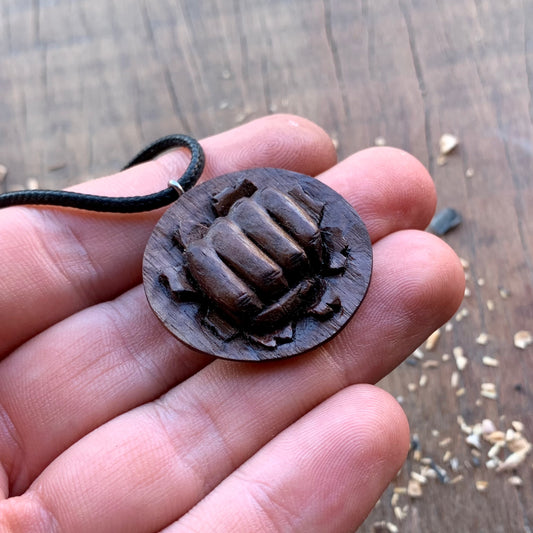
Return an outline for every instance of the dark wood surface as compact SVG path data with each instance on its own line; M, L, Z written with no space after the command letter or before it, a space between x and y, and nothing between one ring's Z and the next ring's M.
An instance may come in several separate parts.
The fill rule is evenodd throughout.
M533 327L533 202L532 172L533 3L527 1L435 0L371 0L275 1L267 2L207 0L58 1L2 0L0 4L0 161L10 171L2 186L11 189L26 185L28 178L37 178L42 187L63 186L117 169L146 143L163 134L178 131L201 137L268 113L283 111L304 115L322 125L337 142L340 158L375 143L376 137L411 152L428 166L437 184L440 207L453 207L463 214L463 225L445 238L469 264L469 296L463 305L470 313L441 336L433 352L426 352L423 361L403 365L381 384L402 400L414 434L418 435L422 457L432 457L457 483L427 482L419 499L398 495L397 507L408 505L403 520L394 514L390 488L361 530L372 532L377 521L391 522L405 532L529 532L533 527L532 456L516 469L524 484L520 489L507 482L511 473L486 469L488 444L482 442L482 465L476 468L456 417L461 414L468 426L489 417L499 429L508 429L514 419L525 423L524 436L533 441L533 351L513 347L513 333ZM460 345L470 360L454 390L449 383L456 363L441 356ZM442 133L457 134L460 144L444 163L438 157L438 141ZM410 471L421 472L417 454L412 454L395 485L406 486ZM481 382L495 382L498 399L480 398ZM484 354L496 357L501 365L495 369L481 364ZM442 459L447 450L458 459L456 472ZM474 342L481 331L490 334L487 346ZM475 481L489 481L485 492L476 491ZM438 362L438 368L422 367L429 358ZM507 299L500 297L498 286L511 292ZM427 385L418 386L421 375L427 375Z

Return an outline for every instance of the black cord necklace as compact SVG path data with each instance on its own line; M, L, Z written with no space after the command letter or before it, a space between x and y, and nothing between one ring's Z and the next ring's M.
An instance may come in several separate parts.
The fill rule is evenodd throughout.
M120 170L124 170L153 159L159 155L173 148L183 147L188 148L191 154L191 160L185 172L179 180L169 180L169 187L163 190L149 195L119 198L86 194L67 191L45 190L28 190L11 192L0 195L0 208L18 205L49 205L74 208L99 212L136 213L154 210L168 205L176 200L183 193L195 185L203 171L205 163L205 157L202 147L195 138L181 134L173 134L159 139L146 147Z
M18 205L52 205L100 212L135 213L153 210L172 204L156 225L146 247L143 262L143 281L149 305L170 332L194 349L227 359L253 361L278 359L297 355L322 344L341 330L359 307L367 291L372 271L372 248L367 230L357 213L340 195L317 179L283 169L259 168L235 172L217 177L194 187L204 169L205 157L199 142L189 136L176 134L159 139L144 149L125 166L123 170L150 160L171 148L184 147L191 152L191 160L184 174L178 179L171 179L166 189L149 195L120 198L99 196L65 191L19 191L0 194L0 208Z

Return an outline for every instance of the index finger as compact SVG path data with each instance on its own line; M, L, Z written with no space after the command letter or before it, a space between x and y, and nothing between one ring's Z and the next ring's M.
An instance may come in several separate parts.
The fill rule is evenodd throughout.
M0 265L0 322L3 326L0 338L0 358L29 338L80 309L113 298L140 282L142 253L150 232L161 212L132 215L98 215L81 211L63 209L15 207L0 211L0 256L3 260ZM275 166L312 175L322 172L336 162L335 150L327 134L313 123L298 117L281 115L264 118L202 141L207 161L203 179L237 170L260 166ZM114 196L125 196L145 194L166 187L169 179L181 175L188 163L186 152L174 151L154 161L140 165L115 175L76 186L77 191Z

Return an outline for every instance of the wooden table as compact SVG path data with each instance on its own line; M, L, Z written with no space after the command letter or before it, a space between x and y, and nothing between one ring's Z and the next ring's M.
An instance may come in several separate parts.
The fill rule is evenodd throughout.
M463 225L445 238L468 263L469 295L451 331L443 331L433 352L423 349L424 359L412 358L381 383L402 401L420 452L413 451L400 474L366 522L361 531L394 531L393 523L401 532L530 532L533 527L532 456L515 470L524 483L519 489L507 481L513 472L497 473L485 466L490 445L482 439L479 465L465 439L468 428L488 417L500 429L509 429L513 420L524 423L524 436L533 441L533 345L523 351L512 346L515 331L533 328L533 126L533 3L525 1L438 0L282 1L157 0L121 2L111 0L38 2L27 0L3 0L0 4L0 160L10 171L2 186L10 190L26 186L29 178L37 178L41 187L59 187L115 170L143 145L164 133L184 131L202 137L272 112L289 112L306 116L324 127L337 142L340 158L382 140L413 153L427 165L435 179L441 207L454 207L464 215ZM420 472L426 456L445 469L449 483L429 478L419 499L393 493L393 487L406 487L411 471ZM461 143L445 160L439 159L438 142L442 133L455 133ZM470 363L457 375L452 349L461 346ZM496 383L497 400L479 396L482 382ZM501 366L494 368L482 364L485 355L496 357ZM488 344L478 344L475 337L488 332ZM488 481L484 492L477 490L475 481ZM464 417L463 431L456 417Z

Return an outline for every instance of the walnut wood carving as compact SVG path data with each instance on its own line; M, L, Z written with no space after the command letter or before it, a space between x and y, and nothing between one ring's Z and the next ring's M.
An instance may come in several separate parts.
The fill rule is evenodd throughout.
M359 216L343 198L318 180L296 173L278 169L261 168L224 175L194 187L169 208L157 225L148 243L144 258L143 272L146 294L155 313L171 332L192 348L228 359L253 361L293 356L317 346L339 331L358 308L368 288L372 266L372 254L369 236Z

